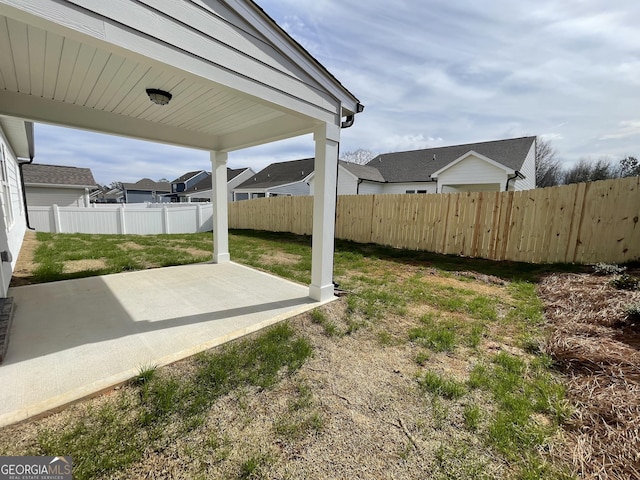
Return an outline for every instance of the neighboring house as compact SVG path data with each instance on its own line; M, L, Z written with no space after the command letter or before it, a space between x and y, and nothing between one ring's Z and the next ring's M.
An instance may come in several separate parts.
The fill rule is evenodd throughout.
M156 182L148 178L144 178L134 183L122 183L122 188L124 195L124 203L143 203L147 202L154 203L161 203L171 201L167 196L170 192L170 186L169 182Z
M211 198L212 188L211 173L207 172L207 177L203 179L197 184L185 191L182 198L182 201L194 202L210 202ZM243 168L233 169L227 168L227 193L228 201L233 201L233 189L254 175L256 173L250 168Z
M184 173L185 174L171 182L171 194L167 196L174 202L184 201L184 192L192 188L200 182L210 176L210 174L203 170Z
M233 189L233 201L265 197L284 196L298 196L310 194L310 187L308 181L314 170L314 158L305 159L275 163L273 163Z
M25 188L27 206L50 206L54 205L68 207L66 206L88 207L90 203L89 193L98 187L97 186L90 168L84 168L31 163L23 166L23 176Z
M90 201L93 203L124 203L124 194L121 188L114 188L107 186L103 186L95 190L90 193Z
M377 156L365 165L358 165L340 161L338 169L338 194L348 195L363 194L434 193L442 193L476 191L515 191L535 188L535 159L536 137L518 138L384 154ZM310 181L313 194L313 176Z
M33 124L18 119L0 116L0 202L2 211L0 215L0 297L6 297L14 268L16 264L26 229L26 212L23 201L23 192L18 159L32 160L34 156L34 147Z

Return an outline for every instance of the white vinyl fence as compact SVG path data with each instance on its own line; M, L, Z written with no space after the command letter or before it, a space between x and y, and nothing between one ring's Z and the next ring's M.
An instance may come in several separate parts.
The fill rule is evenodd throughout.
M33 206L28 208L30 224L36 231L56 233L121 234L166 234L191 233L211 231L213 227L213 207L211 203L178 204L150 204L140 204L98 205L87 208L83 207Z

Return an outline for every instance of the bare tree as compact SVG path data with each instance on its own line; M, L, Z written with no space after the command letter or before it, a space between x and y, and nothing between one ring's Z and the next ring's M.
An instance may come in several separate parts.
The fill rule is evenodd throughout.
M542 140L538 139L536 143L536 187L548 187L558 185L562 183L563 173L561 163L557 157L557 153L549 140Z
M619 173L621 177L640 176L640 163L636 157L628 156L620 160Z
M608 159L603 157L594 162L586 159L582 159L576 164L565 171L563 180L564 184L568 184L585 182L589 182L614 178L619 178L619 169L614 166Z
M364 165L377 156L377 154L369 150L363 149L361 148L354 151L344 152L346 153L341 154L340 159L347 162L359 164Z

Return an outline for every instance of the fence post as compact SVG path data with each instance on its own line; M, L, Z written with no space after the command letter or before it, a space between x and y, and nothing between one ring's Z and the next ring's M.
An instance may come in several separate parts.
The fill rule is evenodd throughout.
M196 207L196 218L197 224L196 229L196 233L200 232L202 227L202 207L200 203L198 203Z
M170 233L169 230L169 219L168 208L165 206L162 207L163 219L163 233L167 234Z
M58 205L54 204L52 207L53 219L53 227L54 233L62 233L61 230L61 222L59 209Z
M125 216L124 209L124 205L123 205L118 208L119 218L119 233L123 235L127 234L126 233Z

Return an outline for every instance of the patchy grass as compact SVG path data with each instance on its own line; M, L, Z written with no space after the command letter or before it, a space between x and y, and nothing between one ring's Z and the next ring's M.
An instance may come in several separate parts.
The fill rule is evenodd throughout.
M38 283L137 270L201 262L211 260L212 243L210 234L178 235L100 235L78 234L56 234L39 232L35 235L38 243L33 260L37 265L32 275L31 283ZM73 262L81 262L89 260L101 260L99 268L94 261L86 270L79 264L74 265L73 271L65 271L65 266Z
M348 296L252 338L195 356L182 368L145 366L123 391L89 402L77 413L25 433L16 426L21 447L0 441L0 453L71 454L78 469L76 478L135 478L147 475L198 478L355 478L365 461L373 476L423 478L426 470L435 478L564 478L564 466L548 455L570 411L552 362L539 351L545 335L542 305L536 294L536 282L549 271L580 270L576 267L493 262L336 241L335 279ZM38 235L36 282L210 260L211 234L150 236ZM237 231L230 232L230 254L235 261L303 283L310 282L311 248L310 237L261 232ZM106 268L65 273L65 263L101 259Z
M230 344L218 351L202 353L196 357L196 370L187 376L173 376L169 370L160 375L154 369L144 368L132 382L136 387L119 395L115 400L95 409L90 408L82 416L60 430L43 429L38 435L36 453L40 455L56 455L63 451L74 459L74 479L95 478L116 470L120 470L141 459L147 448L161 453L180 437L188 434L204 422L206 412L216 400L234 390L244 386L272 387L285 375L292 375L312 353L311 347L305 339L298 337L287 323L282 323L254 338ZM309 428L319 428L317 419L309 419ZM254 461L248 458L246 472ZM259 461L256 468L263 464Z

